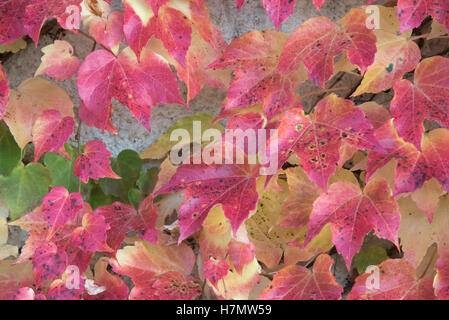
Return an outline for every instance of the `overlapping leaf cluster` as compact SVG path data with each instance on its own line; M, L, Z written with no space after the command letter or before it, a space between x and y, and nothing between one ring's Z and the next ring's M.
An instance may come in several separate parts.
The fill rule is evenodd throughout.
M22 37L30 37L36 44L46 19L56 18L60 27L97 42L91 53L81 61L68 41L58 40L43 49L42 61L34 76L11 89L4 69L0 68L0 299L284 299L448 299L449 267L449 199L449 58L437 55L423 58L419 41L445 37L449 28L449 5L443 0L423 1L399 0L388 7L376 6L380 24L371 29L365 8L354 8L336 23L320 15L305 22L288 35L278 31L280 26L292 13L296 1L261 1L277 30L251 31L227 44L211 20L205 0L123 0L124 12L112 10L107 0L0 0L0 43L2 50L17 51ZM115 159L102 141L92 140L81 144L81 125L91 126L117 134L111 119L113 98L123 104L146 129L150 130L151 111L156 105L173 103L187 106L207 85L228 91L219 117L203 114L182 118L142 154L124 149ZM193 162L174 166L168 153L174 145L169 136L177 128L192 130L193 123L200 121L203 128L278 131L267 139L265 149L277 151L277 173L268 176L260 174L267 164ZM59 81L75 77L81 104L75 108L66 91L42 76ZM359 77L354 88L333 88L329 84L344 73ZM230 142L220 136L203 150L215 155ZM392 100L381 105L365 97L387 92L392 93ZM22 230L28 234L23 244L12 243L9 234ZM365 272L371 264L377 266L378 286L367 286L373 275ZM417 35L426 16L432 19L430 33ZM345 283L336 279L337 268L345 269L352 281ZM148 169L145 159L160 160L160 167ZM310 110L302 105L311 96L319 97ZM320 89L299 94L306 84ZM178 79L187 85L187 94L181 94ZM243 159L253 156L246 145ZM240 11L245 1L234 1ZM312 1L320 9L324 1ZM218 120L228 119L225 128Z

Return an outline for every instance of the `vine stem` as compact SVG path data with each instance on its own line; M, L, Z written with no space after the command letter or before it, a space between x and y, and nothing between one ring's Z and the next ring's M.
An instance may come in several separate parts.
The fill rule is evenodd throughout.
M92 36L80 29L78 29L77 32L73 31L70 31L76 34L79 34L89 39L95 43L96 44L98 44L105 50L106 50L115 56L114 52L110 49L102 44L97 42ZM94 49L95 49L96 45L95 44Z

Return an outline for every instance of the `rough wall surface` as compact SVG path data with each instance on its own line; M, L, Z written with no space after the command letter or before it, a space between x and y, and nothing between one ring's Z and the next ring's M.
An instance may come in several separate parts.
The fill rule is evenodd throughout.
M83 125L81 133L82 144L92 139L103 140L115 157L122 149L131 149L141 152L150 145L173 124L180 118L200 112L206 112L217 115L221 107L221 103L226 94L223 90L205 87L199 95L189 104L188 109L179 105L163 105L153 108L151 121L152 133L148 132L131 114L128 110L119 103L113 101L112 122L119 132L116 136L107 132L103 134L100 130ZM239 14L233 0L207 0L212 20L219 28L227 42L245 33L256 29L262 30L274 28L262 5L262 0L247 0ZM31 43L23 50L13 55L4 65L11 87L15 88L24 80L33 76L39 65L42 54L41 48L53 42L58 35L49 33L41 37L37 48ZM306 20L320 14L310 0L296 0L295 10L288 20L281 25L280 31L290 33ZM341 18L351 7L363 5L366 1L362 0L327 0L321 11L321 14L335 21ZM85 58L92 49L92 41L83 37L68 32L60 38L71 43L75 50L75 54L81 59ZM72 79L56 83L66 90L71 97L76 109L80 103L76 87L76 76ZM114 0L113 10L121 10L121 0ZM185 94L185 87L181 86L183 94Z

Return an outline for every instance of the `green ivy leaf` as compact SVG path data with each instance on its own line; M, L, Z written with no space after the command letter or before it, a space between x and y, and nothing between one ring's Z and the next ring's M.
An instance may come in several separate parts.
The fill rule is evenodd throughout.
M6 125L2 122L0 125L0 174L6 176L10 174L12 170L16 167L18 163L21 159L21 151L14 138Z
M44 164L49 170L51 174L52 178L52 187L61 186L66 188L70 193L74 192L78 192L78 178L74 175L73 166L77 156L77 152L72 148L66 144L65 148L73 160L71 161L62 155L51 152L45 154L44 159Z
M105 178L98 180L105 194L109 195L113 195L120 198L124 201L128 201L128 193L131 188L135 187L136 182L140 175L142 167L142 160L136 152L132 150L124 150L118 155L117 159L112 159L111 164L113 171L119 175L122 179L115 179Z
M144 196L146 196L153 192L153 190L157 182L159 170L159 168L155 167L148 169L145 173L141 174L137 182L137 186Z
M377 246L370 246L364 249L363 249L358 253L354 256L353 262L357 269L359 274L364 273L368 266L373 265L377 265L388 259L388 256L385 249L381 247Z
M51 176L49 170L39 163L32 163L24 166L21 162L11 173L8 177L0 177L0 196L6 203L10 211L10 215L13 220L19 217L21 213L28 209L33 205L39 202L48 191L48 189L51 183Z
M139 190L135 188L133 188L129 190L128 195L128 199L131 205L132 205L137 209L142 201L143 199L142 192Z

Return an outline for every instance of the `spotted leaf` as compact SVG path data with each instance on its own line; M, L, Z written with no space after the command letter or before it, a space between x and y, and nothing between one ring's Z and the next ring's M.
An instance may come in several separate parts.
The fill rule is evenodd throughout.
M391 191L386 180L379 178L371 180L365 187L362 193L358 186L346 181L339 181L331 185L327 193L322 193L318 199L313 203L313 210L310 216L309 227L305 244L307 244L327 223L331 223L332 235L332 240L336 247L338 252L342 254L348 269L350 269L352 258L360 249L365 235L373 229L378 237L387 239L395 243L399 248L398 239L398 232L400 221L400 215L396 201L391 196Z
M260 299L267 300L335 300L340 299L343 289L336 281L334 276L331 272L331 268L333 261L331 257L323 254L318 257L314 264L313 272L303 266L295 265L285 267L277 272L269 286L260 294Z

